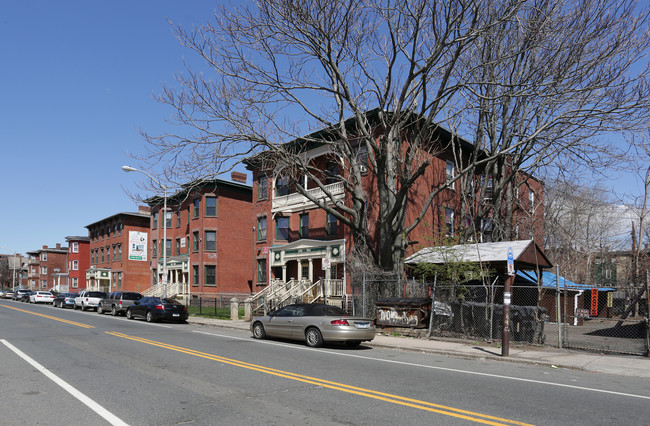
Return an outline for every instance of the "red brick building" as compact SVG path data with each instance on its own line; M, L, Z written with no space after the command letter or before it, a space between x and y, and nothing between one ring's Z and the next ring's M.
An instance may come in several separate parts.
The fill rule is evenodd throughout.
M28 264L28 288L32 290L44 290L55 289L62 285L67 285L67 247L62 247L60 243L57 243L55 248L51 248L45 245L39 250L32 251L27 253L29 257Z
M269 294L282 293L279 297L302 297L309 292L322 298L325 291L328 298L344 298L350 289L346 272L346 255L351 251L353 244L351 232L347 227L340 226L335 217L321 209L290 185L277 164L273 170L261 170L257 158L246 160L247 167L253 172L253 221L256 227L255 254L256 270L255 289L260 291L270 284L280 290L269 288L264 291ZM409 241L419 241L419 247L434 245L446 237L457 238L463 227L477 226L479 240L491 241L490 219L483 219L479 225L466 213L461 213L461 192L457 180L437 195L418 226L407 237ZM352 205L351 195L345 192L342 182L326 177L336 175L347 167L329 149L327 145L312 142L299 152L308 162L311 169L322 171L321 181L327 184L325 189L330 196L325 196L323 190L303 176L299 186L310 191L315 198ZM424 201L433 188L438 188L457 175L452 153L442 147L429 154L430 165L410 190L405 223L410 224L420 214ZM523 240L534 236L539 245L543 242L543 183L523 175L524 183L519 190L513 225ZM367 198L369 235L377 237L379 204L374 174L366 166L362 179ZM477 189L487 179L489 185L491 178L478 174L472 178ZM418 247L407 246L405 257L413 253ZM465 143L468 155L472 145ZM475 194L473 202L482 203ZM378 241L371 241L370 245L376 245Z
M78 292L86 288L86 272L90 266L90 238L87 236L69 236L65 238L68 245L68 291L73 292Z
M108 292L117 290L132 291L144 291L152 286L151 271L151 260L148 256L150 215L148 207L140 207L139 212L126 212L118 213L87 225L89 237L90 266L85 270L86 288Z
M205 295L249 295L252 291L253 266L252 262L253 234L250 212L252 195L252 188L246 184L246 174L233 172L233 182L218 179L188 183L178 192L169 196L167 202L168 207L166 217L162 215L164 202L163 197L153 197L147 201L151 208L151 245L150 254L153 264L157 266L157 277L151 281L163 282L163 246L167 249L167 295L178 294ZM166 218L167 242L163 244L164 224Z

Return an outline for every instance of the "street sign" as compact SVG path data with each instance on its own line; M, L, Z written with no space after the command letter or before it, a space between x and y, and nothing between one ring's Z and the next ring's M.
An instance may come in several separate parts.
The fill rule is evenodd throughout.
M329 270L331 266L331 262L329 258L322 258L322 270Z
M514 260L513 251L512 247L508 247L507 252L507 271L508 275L515 275Z

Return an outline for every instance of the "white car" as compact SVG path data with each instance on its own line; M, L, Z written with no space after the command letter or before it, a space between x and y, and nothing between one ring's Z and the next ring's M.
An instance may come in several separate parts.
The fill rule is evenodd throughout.
M81 309L83 312L87 309L97 310L98 305L101 300L106 298L107 296L106 292L97 291L93 291L83 290L79 296L75 298L74 309Z
M30 296L30 303L47 303L51 304L54 298L54 296L51 292L47 291L35 291L37 292L33 292Z

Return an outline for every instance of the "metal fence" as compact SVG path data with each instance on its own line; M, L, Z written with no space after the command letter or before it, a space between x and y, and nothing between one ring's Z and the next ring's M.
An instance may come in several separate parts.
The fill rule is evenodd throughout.
M642 287L570 290L515 284L511 289L512 297L510 312L510 339L512 343L543 345L611 353L647 355L650 341L647 319L648 302ZM362 276L352 280L353 294L348 308L355 314L376 318L377 324L387 330L420 329L420 333L441 338L464 339L491 341L502 339L503 317L503 284L497 280L487 283L473 282L460 285L412 280L404 281L392 279Z
M190 314L205 316L211 316L222 319L230 319L230 311L232 295L220 296L206 296L194 295L185 301L186 305ZM241 317L244 315L243 298L239 297L237 298L240 299L239 316Z

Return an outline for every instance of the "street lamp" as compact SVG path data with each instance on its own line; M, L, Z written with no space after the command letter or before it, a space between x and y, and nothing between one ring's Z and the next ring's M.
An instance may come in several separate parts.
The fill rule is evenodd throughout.
M163 228L163 277L162 281L163 287L163 298L167 298L167 249L166 251L167 243L167 190L168 190L167 186L161 184L159 180L155 178L148 173L142 170L137 169L133 167L124 165L126 166L122 166L122 170L125 172L138 172L142 173L148 177L162 189L164 193L164 204L163 209L164 213Z

